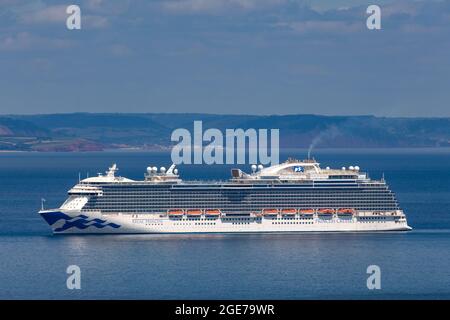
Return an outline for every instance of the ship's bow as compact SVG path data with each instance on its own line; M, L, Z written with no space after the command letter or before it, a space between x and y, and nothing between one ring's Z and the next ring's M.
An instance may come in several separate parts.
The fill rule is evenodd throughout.
M58 234L63 233L116 233L121 226L116 223L110 222L104 219L96 217L91 217L78 211L77 212L63 211L59 209L53 210L42 210L38 212L42 217L51 227L54 233Z

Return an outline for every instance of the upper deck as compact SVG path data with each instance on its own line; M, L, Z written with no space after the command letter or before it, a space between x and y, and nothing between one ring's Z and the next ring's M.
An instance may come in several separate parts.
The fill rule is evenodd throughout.
M145 175L145 179L140 181L118 176L115 173L119 170L115 164L104 174L100 174L96 177L92 177L81 180L78 186L121 184L128 185L168 185L185 185L190 186L199 185L204 186L208 185L215 186L220 185L226 187L241 187L259 185L275 185L279 184L300 185L304 185L324 182L331 183L335 182L339 184L349 182L369 183L371 182L366 173L360 172L359 166L351 166L347 168L336 169L332 169L328 167L324 169L320 167L319 163L312 159L305 160L301 161L293 159L289 159L283 163L275 165L265 168L261 165L251 165L251 173L247 173L239 169L231 169L231 179L224 181L182 181L174 164L167 170L162 166L159 171L156 167L148 167Z

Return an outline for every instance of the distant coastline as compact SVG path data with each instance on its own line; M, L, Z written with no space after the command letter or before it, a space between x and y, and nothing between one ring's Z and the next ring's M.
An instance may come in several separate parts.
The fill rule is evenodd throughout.
M145 113L141 114L113 113L73 113L67 114L19 115L0 115L0 152L21 151L50 152L103 151L113 150L120 151L169 151L174 143L170 141L171 132L179 127L191 130L195 120L203 120L204 128L231 129L280 129L280 148L293 148L365 148L441 148L450 147L450 118L393 118L369 116L277 115L260 116L254 115L241 115Z

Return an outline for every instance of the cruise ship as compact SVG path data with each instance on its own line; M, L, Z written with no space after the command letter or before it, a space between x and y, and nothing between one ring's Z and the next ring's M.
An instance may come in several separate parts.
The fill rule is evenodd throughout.
M286 162L268 167L252 165L248 174L239 169L231 169L231 178L226 181L183 181L174 165L168 169L149 166L142 181L136 181L117 175L118 168L114 163L105 174L80 180L68 193L68 198L59 208L50 210L42 208L39 213L51 227L55 234L115 233L119 234L142 233L216 233L351 232L400 231L411 230L394 194L383 179L373 180L357 166L344 167L339 169L323 168L313 159L302 160L288 159Z

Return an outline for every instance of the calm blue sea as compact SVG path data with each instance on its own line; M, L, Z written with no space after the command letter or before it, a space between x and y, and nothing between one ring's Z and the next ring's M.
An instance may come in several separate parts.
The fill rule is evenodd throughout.
M46 207L57 207L65 200L67 190L77 182L79 171L83 176L102 172L113 162L117 162L121 175L136 179L142 178L147 165L170 166L170 157L168 153L145 152L61 153L0 153L0 299L7 299L81 299L318 299L408 299L450 299L450 150L324 150L315 152L315 157L325 166L340 166L358 165L376 179L383 174L394 191L414 230L408 233L346 234L210 235L184 235L52 236L49 228L37 214L41 197L46 198ZM184 179L227 179L230 166L181 166L180 171ZM67 290L66 285L66 267L74 264L81 268L81 290ZM366 286L366 270L368 265L378 265L381 269L381 290L368 290ZM292 150L282 154L282 159L289 155L302 158L306 150Z

